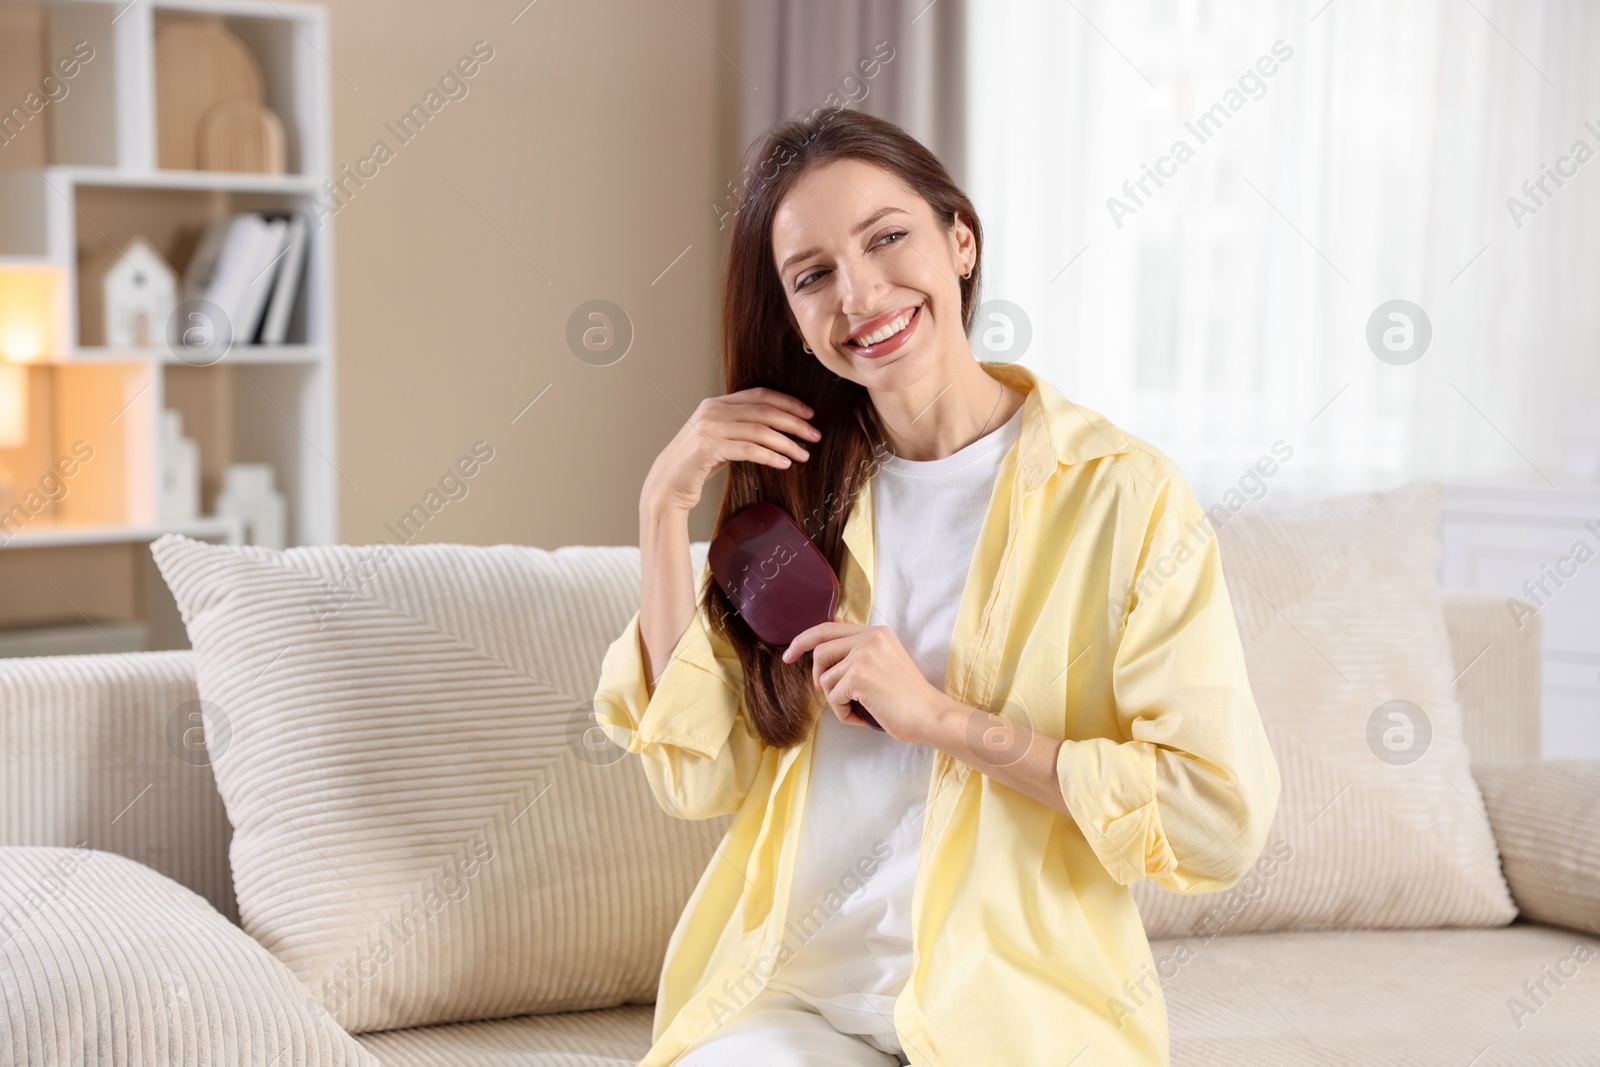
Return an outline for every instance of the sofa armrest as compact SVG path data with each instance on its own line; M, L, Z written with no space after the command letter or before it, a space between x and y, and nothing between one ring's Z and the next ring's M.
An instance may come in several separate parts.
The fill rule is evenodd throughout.
M204 747L194 743L202 735L193 653L185 650L0 659L0 845L82 847L117 853L139 861L201 894L232 921L238 914L228 859L231 830Z
M1472 762L1487 764L1537 758L1541 755L1542 618L1527 601L1474 589L1444 588L1442 596L1446 624L1451 643L1456 692Z
M1591 933L1600 933L1600 760L1527 760L1473 768L1501 854L1503 870L1520 912L1529 919Z

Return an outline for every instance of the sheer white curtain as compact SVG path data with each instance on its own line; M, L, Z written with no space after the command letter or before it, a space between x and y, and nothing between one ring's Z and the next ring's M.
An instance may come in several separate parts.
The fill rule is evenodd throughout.
M1600 5L1581 0L1310 0L1306 3L1073 0L972 1L967 8L967 183L986 227L985 296L1018 304L1031 320L1032 344L1019 360L1080 401L1170 454L1207 505L1243 483L1251 496L1261 482L1277 501L1395 485L1412 477L1541 485L1594 484L1600 473L1600 158L1576 161L1576 141L1600 153ZM1394 298L1415 302L1431 321L1432 343L1414 363L1380 360L1367 342L1369 317ZM1260 459L1291 450L1268 479L1248 475ZM1536 211L1514 220L1506 201L1514 195ZM1533 190L1545 165L1567 176ZM1143 181L1146 166L1171 176Z

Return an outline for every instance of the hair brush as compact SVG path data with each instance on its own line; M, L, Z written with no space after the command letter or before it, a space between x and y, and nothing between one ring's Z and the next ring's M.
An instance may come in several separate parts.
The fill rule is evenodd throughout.
M768 646L787 646L801 631L834 618L840 587L830 564L787 512L771 502L759 502L743 508L728 519L709 546L708 559L713 576L755 635ZM851 700L850 708L872 728L883 729L858 701Z

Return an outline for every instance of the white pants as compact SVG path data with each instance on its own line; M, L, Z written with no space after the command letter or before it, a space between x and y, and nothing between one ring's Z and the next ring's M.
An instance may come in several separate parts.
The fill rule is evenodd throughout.
M878 1050L861 1037L839 1033L807 1003L785 993L765 988L718 1029L690 1048L674 1063L674 1067L821 1067L902 1067L910 1062L907 1058Z

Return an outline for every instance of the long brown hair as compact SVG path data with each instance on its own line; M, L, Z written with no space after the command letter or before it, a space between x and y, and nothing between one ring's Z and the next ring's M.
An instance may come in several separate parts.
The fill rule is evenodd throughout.
M970 276L960 280L964 331L972 328L980 282L982 230L971 203L938 159L896 124L849 108L827 108L779 123L748 148L744 173L751 176L736 214L724 264L721 319L725 393L762 386L799 398L813 409L822 440L806 443L811 459L782 470L754 461L731 461L716 524L718 529L740 509L762 500L786 509L839 574L844 560L843 529L857 495L887 445L866 388L834 374L802 348L774 262L772 226L776 210L795 181L810 167L845 158L859 159L893 172L929 204L947 228L959 214L974 233L976 257ZM700 601L710 625L733 645L743 666L746 706L761 737L776 747L787 748L802 741L813 723L810 653L789 665L755 636L716 581L708 581Z

